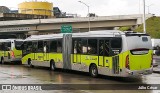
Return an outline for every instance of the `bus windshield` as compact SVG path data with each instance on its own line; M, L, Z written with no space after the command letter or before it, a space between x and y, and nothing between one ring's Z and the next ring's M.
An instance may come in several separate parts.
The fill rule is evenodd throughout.
M130 52L134 55L138 55L147 54L150 48L151 50L152 48L151 40L149 36L130 36L126 38L128 49L129 51L130 49Z
M23 43L23 41L15 41L15 47L17 50L21 50L21 46Z

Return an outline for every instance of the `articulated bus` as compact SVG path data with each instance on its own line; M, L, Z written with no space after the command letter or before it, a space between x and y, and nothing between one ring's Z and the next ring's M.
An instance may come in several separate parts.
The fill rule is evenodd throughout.
M0 62L2 64L4 64L4 62L13 62L11 63L16 62L21 62L22 55L21 44L23 44L23 40L19 39L0 39L0 59L1 57Z
M27 38L24 42L22 46L22 54L23 56L22 60L22 64L26 64L30 66L31 67L35 66L39 66L50 67L52 71L58 68L80 71L85 72L89 72L92 77L96 77L98 74L112 76L125 77L136 76L140 76L144 74L151 74L152 72L152 48L151 39L149 35L141 33L123 32L115 30L105 30L103 31L93 31L81 33L63 34L41 35L34 35L30 37Z

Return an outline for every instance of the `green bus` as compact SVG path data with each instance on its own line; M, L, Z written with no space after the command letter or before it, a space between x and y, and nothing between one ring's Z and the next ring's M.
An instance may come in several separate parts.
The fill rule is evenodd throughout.
M52 71L58 68L80 71L85 72L89 72L92 77L96 77L98 74L121 77L140 76L146 74L151 74L152 72L152 48L151 39L149 35L143 33L123 32L115 30L103 30L101 31L93 31L81 33L63 34L40 35L33 35L30 37L24 40L24 42L22 46L22 64L25 64L31 66L29 67L38 66L50 67Z
M17 62L21 62L22 55L21 44L23 44L23 40L19 39L0 39L0 56L1 60L0 58L0 63L3 64L6 62L13 62L11 63Z

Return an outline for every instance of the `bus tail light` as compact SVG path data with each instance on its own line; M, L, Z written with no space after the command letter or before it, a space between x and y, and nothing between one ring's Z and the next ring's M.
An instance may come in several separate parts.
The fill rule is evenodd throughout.
M151 68L153 65L153 53L151 56Z
M127 55L126 58L126 62L125 66L127 69L131 69L129 67L129 55Z
M14 58L15 56L13 51L11 51L11 57Z

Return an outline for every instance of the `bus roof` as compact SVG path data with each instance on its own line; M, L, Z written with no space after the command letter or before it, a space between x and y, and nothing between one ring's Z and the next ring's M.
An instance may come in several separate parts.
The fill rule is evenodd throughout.
M102 30L98 31L92 31L88 32L76 33L69 33L67 34L72 34L72 37L121 37L123 35L127 35L125 36L130 35L128 36L133 35L137 35L135 34L140 35L146 35L143 33L136 33L131 31L128 33L129 32L124 32L117 30ZM25 41L38 40L45 40L49 39L62 38L63 37L63 33L59 33L61 34L55 34L41 35L32 35L29 37L25 39Z
M10 42L15 40L18 41L25 41L22 39L0 39L0 42Z
M115 30L103 30L101 31L93 31L81 33L74 33L72 34L74 38L75 37L85 37L83 36L90 37L115 37L116 35L119 36L126 34L125 33L121 31Z
M50 34L48 35L32 35L29 37L25 39L25 41L36 40L41 40L48 39L61 38L63 37L63 34Z
M104 30L100 31L92 31L88 32L76 33L68 33L73 35L71 36L73 37L115 37L117 35L125 35L125 33L121 31L115 30ZM59 33L61 34L56 34L42 35L31 35L30 37L26 38L26 42L27 41L30 40L28 41L33 40L42 40L47 39L62 38L63 37L63 33Z

